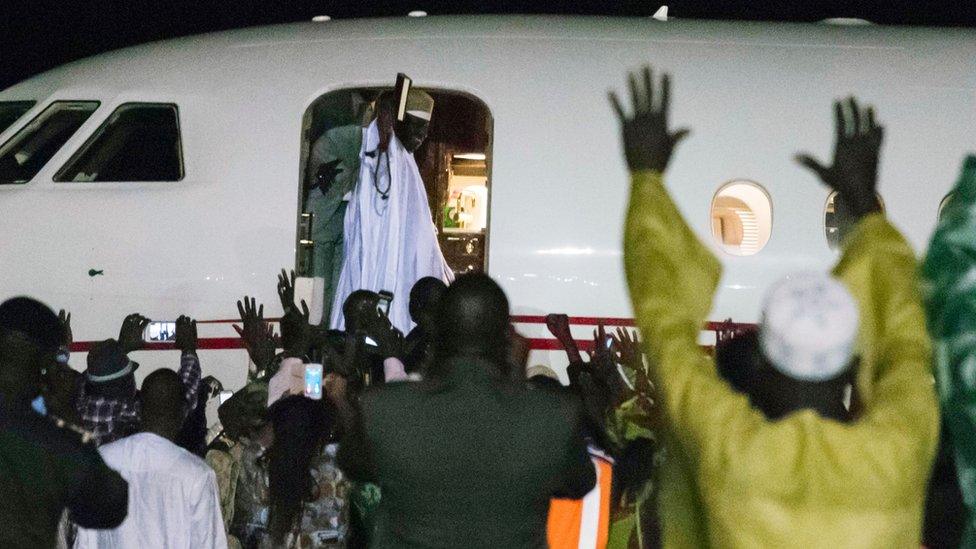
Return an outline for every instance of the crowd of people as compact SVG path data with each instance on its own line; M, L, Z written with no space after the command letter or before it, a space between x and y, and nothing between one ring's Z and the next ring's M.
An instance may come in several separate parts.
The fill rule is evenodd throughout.
M714 350L698 343L720 276L720 264L688 227L663 182L676 145L690 133L669 126L670 81L645 71L630 78L631 112L611 93L632 178L624 245L624 264L638 330L597 328L582 351L566 315L548 315L546 325L568 354L568 385L549 367L529 364L527 343L512 328L508 299L487 274L464 274L448 285L439 277L420 278L408 296L412 329L404 335L383 311L378 292L354 290L341 303L342 331L311 323L308 305L295 299L295 273L280 273L277 290L284 312L277 331L253 297L237 302L241 323L236 327L251 360L246 385L218 406L219 428L208 430L205 405L221 392L220 381L202 377L195 320L182 315L176 322L175 347L181 351L179 368L151 371L138 388L130 353L141 348L148 319L137 314L125 317L117 337L93 345L82 373L70 367L71 317L29 297L12 298L0 306L0 547L346 548L481 547L953 547L976 542L971 512L974 462L972 336L973 205L976 201L976 157L970 158L922 269L880 206L876 180L883 133L873 111L852 99L836 104L836 147L829 166L803 154L796 159L845 200L858 220L832 273L798 272L771 287L756 328L720 325Z

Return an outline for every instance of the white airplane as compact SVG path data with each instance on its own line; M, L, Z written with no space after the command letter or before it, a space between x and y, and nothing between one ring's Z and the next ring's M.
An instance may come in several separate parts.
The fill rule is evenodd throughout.
M625 89L625 73L646 63L673 74L673 123L693 128L669 167L668 184L689 223L723 260L725 271L711 318L755 322L766 287L788 271L829 268L838 255L828 244L839 228L827 191L791 159L798 150L828 158L832 145L832 101L852 93L875 106L886 129L880 187L888 214L922 252L966 152L976 149L976 36L973 30L608 18L479 16L352 20L253 28L141 45L65 65L0 92L0 234L0 296L28 294L72 313L77 350L71 364L83 369L86 343L115 336L123 316L133 311L166 322L185 312L201 320L202 367L233 389L244 383L247 359L229 322L236 317L235 300L248 293L279 313L274 277L282 266L307 273L308 250L301 199L308 145L324 128L353 118L354 104L404 71L437 99L429 141L418 153L446 253L456 268L485 268L508 292L520 331L532 338L531 362L561 368L566 360L548 336L541 318L552 311L569 313L582 340L597 322L625 325L631 312L621 264L621 233L629 182L607 89ZM176 367L176 352L159 343L135 354L142 375L158 366ZM307 277L300 288L307 299L314 297Z

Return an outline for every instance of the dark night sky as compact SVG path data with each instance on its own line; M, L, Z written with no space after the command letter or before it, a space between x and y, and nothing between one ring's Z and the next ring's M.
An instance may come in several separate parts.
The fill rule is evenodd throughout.
M859 17L883 24L976 27L976 0L900 0L796 2L725 0L675 0L635 1L589 0L536 2L509 0L386 0L382 1L312 0L0 0L0 89L32 75L66 62L105 51L154 40L233 28L307 20L318 14L327 14L335 18L402 16L412 9L424 9L431 15L484 13L501 14L525 14L544 13L627 16L649 16L663 3L668 3L671 16L684 19L735 19L781 21L816 21L830 17Z

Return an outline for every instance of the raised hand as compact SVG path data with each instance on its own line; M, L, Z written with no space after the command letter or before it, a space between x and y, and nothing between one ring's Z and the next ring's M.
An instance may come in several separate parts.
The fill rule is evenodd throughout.
M149 319L137 313L134 313L127 316L124 320L120 330L118 341L124 353L128 353L142 348L144 344L143 337L144 332L150 323Z
M613 347L616 351L618 360L620 364L631 369L643 369L643 353L635 330L629 331L623 328L618 327L613 335L610 336L613 341Z
M629 84L633 108L633 115L628 117L615 92L609 92L609 98L622 127L625 155L630 171L648 171L664 172L678 143L691 132L684 128L671 132L668 127L668 119L670 104L670 79L668 73L662 76L659 88L655 90L651 67L645 66L642 71L642 77L639 82L637 73L629 73Z
M260 371L268 367L275 358L277 343L273 326L263 319L263 305L257 307L255 299L245 296L243 300L237 302L238 309L243 326L233 325L235 330L243 340L251 360Z
M284 314L295 308L294 294L295 288L295 281L296 275L294 270L290 271L290 275L284 268L278 276L278 281L277 290Z
M558 340L565 350L570 363L579 363L583 361L580 352L576 343L572 336L568 316L564 314L548 314L546 318L547 327L552 335Z
M62 338L61 343L62 347L69 348L73 341L73 335L71 325L71 313L66 312L63 308L58 313L59 322L62 328Z
M813 171L827 185L838 193L851 207L853 213L858 218L873 212L882 211L876 192L879 159L884 130L876 121L873 107L869 106L862 110L855 98L851 97L845 102L837 101L834 106L836 120L834 158L831 166L825 166L808 154L797 154L796 161Z
M196 353L198 341L197 330L197 324L195 320L185 315L181 315L176 322L175 347L185 353Z
M614 405L619 401L626 389L626 385L617 368L617 363L613 355L613 348L606 345L608 341L613 341L606 335L604 326L600 325L594 332L594 348L591 358L584 371L590 374L604 393L603 397L608 405Z
M304 357L307 353L312 340L312 327L309 323L310 312L306 302L301 300L301 310L294 307L286 311L280 322L282 344L289 357Z

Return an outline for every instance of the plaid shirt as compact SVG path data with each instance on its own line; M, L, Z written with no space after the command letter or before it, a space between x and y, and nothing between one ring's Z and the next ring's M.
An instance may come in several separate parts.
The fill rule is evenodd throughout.
M140 405L135 390L131 395L122 397L87 394L87 383L83 378L79 391L77 407L85 428L91 432L97 445L109 443L133 433L139 428L140 418ZM201 379L201 369L198 357L193 353L183 353L180 368L178 373L184 388L184 414L195 407Z

